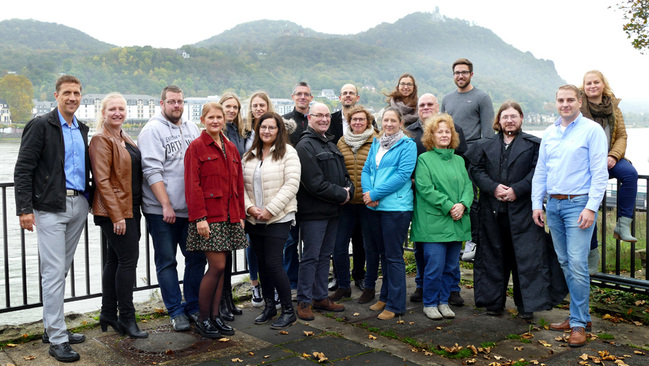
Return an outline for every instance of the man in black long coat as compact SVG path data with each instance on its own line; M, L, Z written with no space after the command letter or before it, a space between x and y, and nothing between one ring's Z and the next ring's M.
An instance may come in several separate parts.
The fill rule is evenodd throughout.
M471 163L469 170L470 176L481 192L479 200L480 208L479 232L480 244L477 249L474 267L475 304L479 307L486 307L488 315L500 315L504 311L510 271L513 275L514 299L520 317L531 320L533 312L549 309L563 299L567 292L548 234L540 227L535 225L529 214L533 204L530 199L532 180L538 156L540 138L522 132L523 111L517 102L505 102L498 111L493 127L497 134L480 140L471 146L466 155Z

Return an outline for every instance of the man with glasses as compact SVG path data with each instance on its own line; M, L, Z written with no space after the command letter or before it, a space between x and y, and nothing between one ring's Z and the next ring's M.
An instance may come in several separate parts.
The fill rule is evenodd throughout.
M199 136L199 130L195 124L183 119L184 103L184 95L179 87L171 85L164 88L161 95L161 112L152 117L142 130L138 138L138 143L142 158L143 173L142 208L153 243L157 277L164 302L170 317L172 326L175 331L186 331L190 329L189 319L196 322L198 318L198 296L199 288L205 269L206 260L203 252L186 252L186 243L188 224L188 211L185 199L184 168L184 158L186 149L193 140ZM185 258L185 265L183 281L184 303L179 284L176 256L178 246Z
M298 303L297 316L304 320L314 320L312 309L338 312L344 310L344 306L330 301L327 291L327 281L330 258L333 252L337 233L338 219L342 205L349 201L354 193L354 188L346 168L343 156L326 134L330 125L331 117L328 107L321 103L315 103L311 108L308 118L309 124L296 147L302 168L300 189L297 194L298 206L297 215L304 245L302 256L300 261L297 297Z
M333 113L329 130L326 132L334 136L332 141L335 145L343 135L349 124L345 117L345 115L350 109L356 105L360 98L356 87L352 84L345 84L341 89L339 97L342 106L342 110Z
M418 120L405 128L415 141L417 148L417 156L427 151L421 141L424 131L425 124L428 119L439 112L439 105L437 99L433 94L425 93L418 99ZM420 249L419 243L414 243L414 252L417 270L417 273L415 278L416 290L410 297L411 302L423 302L423 276L425 268L423 253ZM461 156L467 151L467 145L463 130L459 125L454 125L460 139L460 144L454 153Z
M292 98L295 104L293 111L281 116L286 120L293 120L296 124L296 129L290 135L291 145L296 146L302 134L306 129L308 125L307 115L309 114L309 106L313 99L310 87L307 82L301 81L295 85L292 94Z

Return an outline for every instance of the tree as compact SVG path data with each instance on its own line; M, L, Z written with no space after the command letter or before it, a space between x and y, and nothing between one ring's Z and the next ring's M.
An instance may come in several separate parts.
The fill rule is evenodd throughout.
M4 99L9 105L12 120L14 123L19 122L26 122L32 117L33 101L33 95L34 93L31 81L22 75L9 74L0 79L0 98Z
M624 12L624 19L626 22L623 26L623 31L627 34L627 38L631 39L631 42L634 48L638 49L643 55L649 48L649 29L647 28L649 15L649 0L628 0L616 4L618 8Z

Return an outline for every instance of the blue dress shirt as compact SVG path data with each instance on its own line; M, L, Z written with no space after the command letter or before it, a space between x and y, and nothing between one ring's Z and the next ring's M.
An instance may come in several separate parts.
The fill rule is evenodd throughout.
M61 125L65 149L64 169L66 178L66 188L84 192L86 187L85 176L85 145L76 117L73 116L73 123L70 127L59 111L59 118Z
M533 209L542 209L545 194L588 195L588 202L586 207L596 213L606 191L608 180L607 158L608 150L607 140L604 131L600 125L586 118L581 114L562 131L561 118L545 130L540 147L539 156L532 183L532 199Z

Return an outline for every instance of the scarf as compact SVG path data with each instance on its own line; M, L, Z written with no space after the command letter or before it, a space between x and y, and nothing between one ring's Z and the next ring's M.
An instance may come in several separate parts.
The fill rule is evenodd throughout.
M404 122L405 127L406 127L415 122L419 119L417 112L417 107L412 107L408 106L401 101L394 101L394 99L390 99L390 106L397 109L401 112Z
M602 96L602 102L599 104L591 103L586 97L587 108L582 112L584 116L596 122L602 126L606 135L609 148L610 150L611 142L611 132L614 131L615 125L615 118L612 100L609 96Z
M389 136L385 134L380 138L380 146L385 149L388 150L398 141L404 136L403 130L399 130L398 132L394 134Z
M345 131L343 136L343 140L352 150L355 155L362 146L374 133L374 129L371 127L367 129L360 134L354 134L349 126Z

